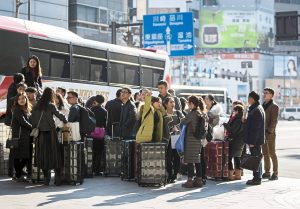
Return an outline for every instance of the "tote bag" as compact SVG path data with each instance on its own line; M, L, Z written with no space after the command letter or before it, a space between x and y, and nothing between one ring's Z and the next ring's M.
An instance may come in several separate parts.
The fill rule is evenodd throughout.
M79 122L71 122L73 123L69 123L69 124L71 131L71 140L74 141L79 141L81 140L80 129Z
M254 171L258 171L259 167L260 164L262 159L262 155L258 156L252 156L249 154L244 154L241 159L241 166L239 167L249 170Z
M187 126L185 125L183 125L178 139L175 145L176 150L180 153L183 153L184 151L184 143L186 132L186 130Z

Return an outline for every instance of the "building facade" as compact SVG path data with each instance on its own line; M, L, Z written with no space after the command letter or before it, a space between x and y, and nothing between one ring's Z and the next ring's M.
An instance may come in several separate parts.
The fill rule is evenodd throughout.
M48 1L40 0L30 0L30 20L43 23L61 27L68 28L68 0L46 0ZM0 0L0 15L7 16L16 17L16 0ZM18 17L24 19L28 20L28 1L24 0L25 1L19 1L23 3L19 7L19 12Z

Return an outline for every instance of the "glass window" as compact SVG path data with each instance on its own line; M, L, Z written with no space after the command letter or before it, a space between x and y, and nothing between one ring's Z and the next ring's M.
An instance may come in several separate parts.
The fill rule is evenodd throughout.
M102 58L106 59L107 55L106 51L100 50L84 47L77 46L73 46L73 53L76 54L81 55L94 57L98 58Z
M117 53L111 52L110 55L110 59L113 60L127 62L138 64L139 63L138 61L138 57L124 54Z
M28 48L28 36L24 34L6 31L0 30L0 49L1 47L0 54L0 74L3 75L13 75L16 73L20 72L21 68L25 65L28 58L29 53Z
M108 15L107 11L108 10L100 9L100 23L104 24L108 24Z
M165 67L165 61L157 60L146 58L141 58L141 64L144 65L156 67L163 68Z
M45 76L49 76L50 74L50 54L48 53L36 51L31 51L30 53L31 55L35 55L39 58L41 67L42 69L42 75Z
M125 82L125 74L124 65L122 64L115 63L111 63L111 77L110 82L113 83L117 83L124 84Z
M300 112L300 108L297 108L297 112Z
M73 60L73 71L72 73L73 77L72 77L73 79L84 80L89 80L90 61L89 59L77 58L74 57Z
M286 108L286 112L296 112L296 108Z
M142 76L142 85L146 87L152 87L153 80L152 73L152 69L148 68L142 68L143 73Z
M125 83L131 85L138 85L139 87L140 83L140 78L139 67L135 66L131 66L127 65L125 67Z
M161 70L159 70L155 69L157 70L153 70L153 86L151 87L157 88L157 85L160 80L163 80L163 72L165 71Z
M41 49L45 49L55 51L68 53L69 51L69 45L67 44L61 43L50 41L43 40L31 38L30 41L30 47L38 48Z
M91 63L91 73L90 80L93 81L107 82L107 62L101 61L92 60Z
M50 65L51 67L50 76L60 78L70 78L70 71L69 58L68 56L53 54L51 56L51 60Z
M96 23L98 22L97 13L98 8L97 10L97 8L89 7L82 5L78 5L77 12L77 16L79 20L80 20Z

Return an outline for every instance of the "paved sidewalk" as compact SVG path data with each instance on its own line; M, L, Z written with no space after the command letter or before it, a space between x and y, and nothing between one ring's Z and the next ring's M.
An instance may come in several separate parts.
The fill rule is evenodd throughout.
M265 180L260 186L245 186L246 178L252 177L248 175L241 181L228 182L208 181L207 185L200 189L185 189L181 188L182 180L175 184L160 188L152 188L138 187L136 183L132 182L123 182L118 178L112 178L98 177L91 179L86 179L83 185L77 186L63 186L59 187L53 186L47 187L25 183L18 183L6 178L0 178L0 209L9 209L54 208L56 209L61 208L65 209L70 208L74 209L81 208L128 208L132 209L139 208L160 208L164 209L169 208L187 208L191 209L198 208L228 208L239 209L252 208L277 209L300 208L300 179L281 178L277 181L270 182Z

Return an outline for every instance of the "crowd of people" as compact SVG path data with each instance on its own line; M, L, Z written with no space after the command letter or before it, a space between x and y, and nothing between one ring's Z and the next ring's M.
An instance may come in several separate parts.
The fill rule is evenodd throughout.
M260 96L255 91L249 93L247 105L240 101L233 102L232 113L228 122L220 124L220 116L222 108L212 95L203 95L203 97L190 96L186 99L176 97L174 90L170 89L167 82L163 80L157 84L159 95L153 96L151 90L143 88L133 96L132 90L128 87L120 88L116 93L116 98L106 102L102 95L97 95L90 98L85 105L80 100L78 93L73 91L67 92L62 86L54 90L50 88L43 88L39 60L35 55L28 59L27 66L14 76L14 81L8 89L7 104L7 110L5 124L11 126L13 138L20 138L19 148L11 149L10 154L11 169L9 175L18 181L25 181L29 179L31 174L32 154L34 146L36 166L42 169L45 177L44 185L49 185L51 174L51 170L55 170L55 185L61 185L62 156L60 147L62 130L68 127L68 123L79 122L80 126L80 140L84 141L87 134L83 127L82 109L86 110L91 117L95 119L95 126L104 129L107 135L113 137L117 135L123 140L136 140L136 143L155 142L162 142L167 144L166 156L167 162L168 183L174 183L179 173L187 173L187 180L182 186L186 188L201 187L206 183L206 174L205 145L212 139L205 136L199 139L199 130L213 131L215 127L223 125L225 130L225 140L229 140L229 180L240 180L242 171L241 164L241 157L245 150L245 145L249 146L251 155L264 157L265 172L263 175L261 164L258 170L253 172L253 180L246 181L248 185L260 185L262 177L272 180L278 179L278 164L275 149L276 127L279 108L273 100L274 90L269 88L264 88L264 105L259 104ZM99 175L102 170L100 162L104 152L104 140L94 140L93 148L93 172ZM173 144L178 138L184 124L186 128L184 153L178 153ZM33 139L31 133L34 128L39 128L38 138ZM273 165L273 174L270 173L270 158ZM204 123L199 123L199 118L203 119Z

